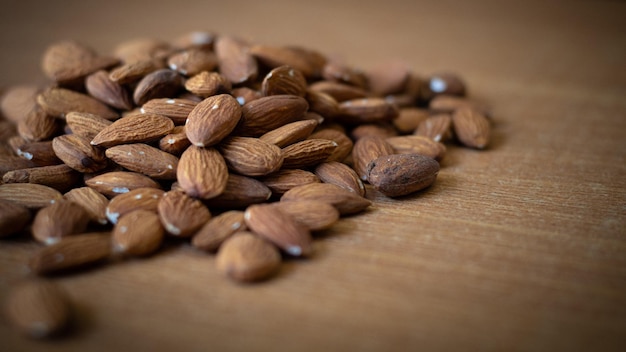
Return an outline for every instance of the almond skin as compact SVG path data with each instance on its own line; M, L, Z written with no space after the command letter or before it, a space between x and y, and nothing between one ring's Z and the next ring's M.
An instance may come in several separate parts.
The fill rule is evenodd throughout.
M38 209L53 204L62 199L62 194L57 190L47 186L37 184L25 183L16 183L12 184L0 184L0 199L11 201L31 209Z
M217 56L219 69L220 73L226 77L233 85L240 84L254 80L258 74L258 68L257 63L253 56L249 53L248 47L240 41L234 38L224 36L220 36L216 41L215 46L215 52Z
M34 218L32 226L32 233L34 238L40 242L49 245L59 242L64 237L82 232L86 229L90 218L88 213L79 205L70 201L63 200L39 210Z
M164 230L157 214L153 212L145 210L136 210L122 216L114 228L112 233L113 247L116 253L132 256L145 256L153 253L160 247L164 237Z
M182 77L177 72L167 69L161 69L148 74L140 80L135 89L133 95L133 100L136 105L140 106L152 99L159 98L166 98L175 96L178 91L181 90L183 83Z
M397 117L393 120L393 124L399 132L404 134L411 133L424 121L429 117L429 110L412 107L400 109Z
M427 156L416 154L397 154L393 155L383 156L372 161L368 166L368 180L378 191L390 197L397 197L409 194L423 189L431 185L436 179L439 169L439 164L433 159Z
M32 217L30 212L26 207L10 201L0 200L0 228L2 228L2 232L0 232L0 237L6 237L20 232L29 224Z
M168 64L169 68L178 72L183 75L192 76L204 71L213 71L217 65L217 56L211 51L196 47L188 49L173 55L168 58Z
M424 136L429 138L437 142L443 142L449 139L452 134L451 130L452 120L450 115L445 113L440 114L432 115L420 123L418 127L415 129L414 134L420 136Z
M288 146L282 150L284 159L283 166L285 168L301 168L316 165L327 160L338 146L336 142L324 139L308 139Z
M62 88L50 88L40 94L37 98L38 103L46 113L52 116L60 118L64 118L67 113L72 112L81 112L95 114L107 119L113 119L118 117L118 114L101 102L89 96L70 90Z
M169 133L174 127L172 120L164 116L152 114L133 114L119 119L99 132L92 140L90 144L105 147L110 147L121 144L151 142L159 139Z
M327 162L318 165L315 169L315 174L322 182L327 183L334 184L357 194L363 197L365 196L365 188L357 173L351 168L345 164L333 161Z
M55 244L42 248L32 256L29 262L29 266L32 271L39 275L53 274L67 270L80 268L100 262L110 257L111 253L111 237L109 233L85 233L65 238Z
M279 253L275 246L260 237L248 232L240 232L225 240L220 248L216 258L216 263L218 270L226 276L237 281L247 282L263 280L272 275L278 268L281 262L281 258Z
M398 136L385 139L387 143L392 146L396 154L419 154L428 156L437 160L441 160L444 156L447 148L442 144L424 136L410 135L405 136Z
M333 184L319 183L313 183L293 188L285 193L281 198L280 202L311 200L324 202L333 205L339 211L341 215L346 215L358 213L364 210L371 205L371 201L356 194Z
M352 157L354 165L354 169L363 181L367 181L367 165L373 160L381 156L389 155L395 152L392 146L387 143L385 139L379 137L367 136L357 140L353 147L352 153Z
M184 126L176 126L170 133L159 140L159 149L176 156L180 156L191 144L191 143L187 137Z
M131 101L130 96L126 88L118 83L113 81L109 78L109 74L105 71L101 70L94 73L88 76L85 81L85 87L87 91L91 96L112 107L123 110L128 110L132 109L133 105Z
M270 204L264 204L260 205L253 205L247 208L245 212L244 217L246 224L251 231L268 240L289 254L295 256L309 256L312 251L312 241L310 233L308 229L294 220L293 218Z
M305 78L301 72L287 65L285 65L273 69L264 78L261 88L263 95L267 96L272 95L280 95L284 94L304 97L306 94L307 83Z
M287 65L300 71L307 78L319 76L326 61L323 57L316 53L317 60L312 59L313 56L311 51L302 48L283 46L256 45L250 48L250 52L261 62L265 65L271 68Z
M248 177L235 174L230 174L228 178L227 185L223 192L218 196L206 201L206 203L209 207L224 208L244 208L252 204L262 203L268 200L272 193L268 187L258 180Z
M118 63L117 59L109 57L100 57L91 49L73 41L63 41L52 44L48 47L43 55L42 64L42 68L47 77L55 81L60 84L74 84L89 74L98 70L113 66Z
M116 224L121 216L136 210L145 210L157 213L158 204L165 192L163 190L152 188L139 188L116 196L111 199L106 208L106 217L112 224Z
M191 77L186 81L185 86L186 90L198 96L205 98L221 93L228 93L231 91L232 87L231 83L222 75L216 72L211 72L203 71Z
M353 144L352 140L344 133L330 128L324 128L326 129L321 129L310 135L307 139L324 139L333 141L338 145L333 151L331 155L327 159L327 161L342 161L352 152Z
M452 120L455 134L460 142L466 146L478 149L484 149L488 145L491 133L490 121L481 113L474 109L467 107L456 109L452 116Z
M172 180L176 179L176 172L179 160L177 157L146 144L138 143L136 144L128 144L120 145L108 148L105 153L107 157L116 163L131 171L138 172L155 179L164 180Z
M113 197L119 194L126 193L134 189L145 187L148 187L160 189L160 185L148 177L139 173L122 171L112 171L96 176L85 181L86 185L108 197Z
M269 174L279 169L283 164L283 153L277 146L263 141L257 138L243 137L231 137L220 144L219 148L229 168L237 173L248 176L260 176Z
M158 213L160 221L167 232L172 235L182 237L190 237L202 226L211 219L211 213L203 203L196 199L190 197L181 191L171 191L164 194L158 204Z
M107 217L106 212L109 201L106 197L92 188L88 187L81 187L79 188L75 188L64 194L63 198L80 205L89 215L90 220L103 225L107 223Z
M186 121L190 113L199 103L192 100L179 98L169 99L171 98L158 98L156 99L152 99L145 103L141 108L141 113L151 114L155 114L169 117L176 125L184 124Z
M391 120L398 116L399 112L397 107L393 104L382 98L364 98L362 99L350 100L339 103L339 114L338 119L343 122L355 124L370 123L377 123Z
M201 229L197 231L192 240L192 245L197 248L206 251L212 252L216 251L227 238L239 231L243 231L247 228L244 221L244 212L242 211L231 210L223 213L213 218L203 225Z
M259 139L282 148L305 139L310 136L313 131L319 124L316 120L303 120L286 124L278 128L268 132L259 137Z
M67 165L77 171L84 173L92 173L104 169L108 164L103 150L91 144L89 138L74 134L66 134L54 138L52 142L52 146L56 156L60 159Z
M300 201L278 202L271 204L277 207L283 212L289 215L295 220L312 231L318 231L328 229L339 220L340 214L338 210L332 205L323 201L307 200Z
M313 183L319 183L320 181L316 175L308 171L300 169L283 169L262 178L261 181L267 186L268 186L274 195L282 195L290 189L302 185Z
M44 166L40 167L15 170L6 172L2 178L2 182L7 183L21 182L26 183L31 183L45 185L61 191L65 191L75 186L80 178L80 174L65 164L60 165Z
M238 130L242 136L259 136L270 131L286 124L300 119L304 114L308 108L308 103L304 98L291 95L274 95L257 99L245 104L242 108L242 118Z
M228 169L222 155L216 150L212 148L202 148L194 146L190 146L181 156L177 173L177 178L180 186L189 196L205 199L216 197L223 192L226 187L228 178Z
M241 117L242 112L239 103L231 96L227 94L222 94L207 98L197 105L189 114L185 127L186 134L191 143L200 147L206 147L214 145L218 143L232 132L237 125Z
M66 292L59 286L51 281L38 279L40 280L31 280L20 283L11 289L6 300L6 314L9 320L16 329L26 336L33 338L47 338L58 334L67 328L71 318L71 307L70 300Z
M97 134L105 128L114 122L103 118L97 115L87 113L71 112L66 115L66 121L67 125L71 130L73 134L79 135L87 138L90 140L94 138Z

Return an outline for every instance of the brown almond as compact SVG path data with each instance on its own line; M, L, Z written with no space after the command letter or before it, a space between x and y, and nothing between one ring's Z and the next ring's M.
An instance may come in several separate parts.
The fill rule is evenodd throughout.
M193 237L191 244L197 248L206 251L213 252L217 250L225 240L238 231L245 231L247 228L244 221L244 211L231 210L223 213L211 219L200 228Z
M4 151L10 155L0 154L0 175L10 171L17 170L25 168L30 168L38 166L31 161L17 156L13 155L12 151Z
M356 127L351 131L350 135L355 141L367 136L372 137L377 137L385 139L391 137L399 135L396 129L392 125L386 124L363 124Z
M32 217L30 211L25 207L17 203L0 199L0 228L2 228L2 232L0 232L0 238L12 235L24 230L29 223Z
M338 145L336 142L325 139L308 139L303 141L295 143L284 148L282 151L284 159L283 168L301 168L316 165L327 160L332 154Z
M411 133L424 121L430 116L428 110L419 108L411 107L400 109L397 117L392 121L394 125L399 132L404 134Z
M278 268L281 262L281 258L280 254L274 245L259 237L251 233L245 232L240 232L225 240L220 248L216 258L216 264L219 271L234 280L246 282L263 280L272 275Z
M0 110L2 114L7 119L16 124L25 119L37 106L36 99L37 96L40 92L40 88L33 85L22 85L10 87L0 96Z
M219 72L223 75L234 85L241 84L252 81L258 76L258 66L256 61L249 51L247 45L234 38L223 36L219 36L215 43L215 52L218 60Z
M283 65L275 68L268 73L263 80L261 87L261 90L264 96L275 95L292 95L304 97L306 94L307 83L305 78L301 72L287 65Z
M341 102L351 100L364 98L368 96L368 93L364 89L346 84L341 83L332 81L320 81L313 83L309 86L309 90L313 92L317 92L324 93L328 95L333 98L337 102Z
M357 140L352 151L352 157L354 165L354 169L363 181L367 181L367 165L373 160L381 156L389 155L395 152L392 146L380 137L367 136Z
M191 111L199 104L193 100L176 98L172 99L168 98L160 98L158 99L152 99L145 103L141 108L142 113L162 115L168 117L173 121L176 126L185 123Z
M325 80L334 81L362 88L367 88L367 78L365 73L359 70L348 66L339 62L335 61L333 62L327 62L323 69L322 76Z
M381 98L365 98L361 99L349 100L339 103L339 114L338 118L341 122L359 124L366 123L376 123L393 120L398 114L398 108L394 105Z
M111 160L129 170L141 173L155 179L170 180L176 179L176 172L179 160L177 157L146 144L136 143L138 144L124 144L111 147L106 150L106 156Z
M487 115L487 108L481 104L477 102L464 97L453 96L449 95L438 95L431 100L429 104L429 109L435 112L442 113L453 113L458 109L466 107L471 108L486 115Z
M259 176L266 175L278 170L283 164L283 154L280 148L272 144L263 141L257 138L243 137L232 137L223 141L218 147L230 169L240 174L248 176Z
M315 174L322 182L327 183L334 184L357 194L363 197L365 196L365 188L357 173L351 168L345 164L333 161L327 162L318 165L315 169Z
M66 134L54 138L52 142L52 146L57 157L63 161L67 165L75 170L84 173L89 173L98 171L104 169L108 164L103 150L91 144L89 138L74 134Z
M242 114L242 109L236 100L227 93L207 98L200 103L190 112L185 127L185 131L190 142L195 145L201 147L206 147L214 145L218 143L233 131L240 119Z
M127 40L121 43L116 46L113 51L114 55L126 63L130 63L140 61L154 59L162 59L168 56L172 53L172 49L169 44L161 40L149 38L139 38Z
M78 188L75 188L64 194L63 198L79 205L86 211L91 221L93 221L103 225L107 223L107 217L106 212L109 201L106 197L92 188L88 187L82 187Z
M40 141L49 139L58 133L61 129L61 121L52 116L48 115L42 108L37 105L34 109L29 112L26 117L18 122L17 129L20 136L27 140L34 141Z
M286 124L300 119L304 114L308 108L308 103L304 98L291 95L273 95L254 100L245 104L242 108L242 118L238 130L242 135L251 136L259 136Z
M429 90L433 93L438 95L440 94L451 95L464 96L466 93L466 86L462 79L456 74L447 72L435 74L429 78L428 83Z
M65 164L56 165L22 169L5 172L1 180L5 183L30 183L39 184L51 187L60 191L65 191L76 185L80 178L80 174Z
M246 224L251 231L273 243L288 254L295 256L307 256L311 254L312 250L312 239L308 229L296 221L289 215L283 212L278 208L269 204L263 204L249 206L245 212L244 217Z
M212 52L205 49L195 47L177 53L169 57L167 62L170 69L176 71L185 76L192 76L204 71L213 71L217 66L217 56Z
M313 131L318 124L318 121L314 120L302 120L286 124L266 133L258 138L264 141L273 144L281 148L306 139Z
M441 160L444 156L447 148L442 144L424 136L409 135L407 136L400 136L388 138L385 141L394 148L395 154L419 154L428 156L437 160Z
M62 194L57 190L47 186L30 183L15 183L11 184L0 184L0 199L11 201L31 209L39 209L54 203L62 199Z
M213 46L217 36L213 33L204 31L193 31L184 34L178 37L172 42L174 47L180 49L193 49L210 50Z
M206 203L209 207L224 208L244 208L252 204L262 203L268 200L272 193L269 188L259 181L252 178L234 174L230 174L227 183L226 187L222 193L218 196L207 200Z
M227 80L226 77L216 72L211 72L203 71L189 78L185 84L185 89L190 92L198 96L206 98L220 93L229 93L232 88L231 82Z
M52 141L42 141L40 142L31 142L25 143L20 145L15 152L19 156L23 158L31 161L37 166L44 166L57 165L63 163L56 155L54 151Z
M137 188L126 193L120 194L112 198L106 207L106 217L110 223L115 224L118 222L119 218L130 212L137 210L145 210L157 213L158 204L165 193L163 190L152 188Z
M235 97L239 104L242 106L252 101L260 98L263 96L262 93L257 90L246 87L240 87L238 88L234 88L231 93L232 96Z
M340 212L331 204L323 201L307 200L303 200L301 201L277 202L271 204L277 207L283 212L289 215L295 220L307 228L311 231L318 231L328 229L340 219Z
M228 169L223 157L218 151L212 148L202 148L194 146L190 146L181 156L177 170L177 178L180 186L188 195L198 198L207 199L215 197L222 193L226 187L228 178Z
M136 82L140 80L147 75L157 70L165 68L165 66L162 60L154 59L146 59L144 60L127 63L111 70L109 77L113 82L117 82L119 84L128 84Z
M46 113L54 117L63 118L70 112L83 112L98 115L106 119L114 119L118 117L118 114L103 103L87 95L63 88L50 88L38 95L37 100L38 103Z
M85 79L85 87L88 93L95 98L104 103L115 108L123 110L130 110L133 106L131 101L129 92L120 84L110 79L109 74L105 71L101 70L91 74Z
M61 333L67 328L71 319L71 307L70 300L66 292L59 286L51 281L45 280L29 280L12 287L6 299L6 309L7 317L14 327L23 334L32 338L47 338Z
M164 194L158 204L158 213L160 221L167 232L172 235L182 237L190 237L211 218L211 214L209 210L203 203L196 199L190 197L181 191L171 191Z
M427 156L416 154L397 154L393 155L383 156L372 161L368 167L368 180L378 191L390 197L396 197L406 195L423 189L431 185L435 180L439 171L439 164L433 159Z
M157 140L169 133L174 127L172 120L164 116L153 114L133 114L119 119L99 132L92 140L90 144L105 147L109 147L120 144L149 142Z
M52 44L48 47L43 56L42 65L43 70L47 77L61 84L72 84L77 82L89 74L98 70L110 67L118 63L117 59L109 57L100 57L91 49L72 41L63 41Z
M191 144L191 143L187 137L185 130L185 126L176 126L171 132L159 140L159 149L176 156L180 156Z
M340 131L330 128L325 128L317 131L310 135L307 139L324 139L328 140L333 141L338 145L333 151L331 155L327 159L327 161L343 161L351 152L353 147L353 143L351 139L344 133Z
M112 234L113 249L117 253L132 256L145 256L153 253L159 249L163 240L165 232L157 214L155 212L144 210L136 210L122 216L114 228Z
M136 105L142 105L151 99L160 98L169 98L175 96L178 91L182 88L183 82L182 77L177 72L167 69L162 69L149 73L140 80L135 89L133 95L133 100Z
M87 138L90 140L94 138L98 133L113 123L112 121L103 118L97 115L87 113L71 112L66 115L66 121L67 125L71 130L73 134L79 135Z
M490 122L485 116L476 110L468 107L464 107L456 110L452 116L452 120L455 134L459 141L466 146L479 149L483 149L488 145L491 132Z
M317 113L324 118L332 118L338 115L339 111L339 104L335 98L329 94L321 91L316 91L311 89L307 89L306 99L309 105L309 111Z
M452 119L450 114L444 113L433 115L422 121L414 132L415 135L427 137L437 142L443 142L450 138L452 133L451 132Z
M83 232L86 228L89 221L89 214L79 205L70 201L61 200L41 209L37 213L33 221L32 228L33 237L40 242L48 245L53 244L59 241L64 237Z
M52 274L72 269L77 269L92 265L103 261L109 257L111 253L111 237L109 233L84 233L64 238L54 244L45 247L36 252L30 259L29 264L30 269L35 273L41 275Z
M283 169L262 178L261 181L271 190L274 195L281 195L283 194L292 188L311 183L319 183L320 181L316 175L308 171L300 169Z
M355 214L364 210L371 205L371 201L343 188L333 184L321 183L313 183L296 187L286 192L281 198L281 202L309 200L321 201L333 205L343 215Z
M310 53L301 48L282 46L255 45L250 48L250 52L262 63L270 68L274 68L286 65L298 70L306 77L314 77L320 75L325 62L316 62L312 60Z
M381 63L373 67L367 71L367 78L369 90L376 95L381 96L385 96L401 92L405 89L407 83L410 75L410 69L407 63L395 60Z
M150 178L139 173L122 171L114 171L101 174L84 181L86 185L93 188L97 191L108 197L113 197L119 194L126 193L134 189L148 187L160 189L160 185Z

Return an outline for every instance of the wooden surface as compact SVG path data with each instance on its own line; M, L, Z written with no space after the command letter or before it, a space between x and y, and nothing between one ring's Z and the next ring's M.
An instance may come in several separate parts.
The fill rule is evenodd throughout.
M0 351L578 351L626 351L626 13L626 3L617 1L516 2L490 1L429 2L391 1L309 1L303 2L213 1L123 1L5 2L0 15L0 85L43 81L38 64L46 43L71 37L106 52L123 39L149 36L170 39L194 28L239 35L262 43L306 45L365 68L390 57L406 59L416 72L427 74L443 69L454 69L467 78L472 95L493 107L495 125L493 145L484 153L451 146L436 184L427 191L397 202L371 193L376 203L366 214L347 218L315 241L315 255L309 260L288 260L275 279L257 285L237 285L221 277L214 268L214 257L199 253L188 245L176 246L150 259L119 263L56 279L77 301L78 325L74 335L47 343L28 341L13 333L3 319L0 323ZM4 298L10 285L28 274L23 264L37 246L27 241L5 240L0 241L0 299Z

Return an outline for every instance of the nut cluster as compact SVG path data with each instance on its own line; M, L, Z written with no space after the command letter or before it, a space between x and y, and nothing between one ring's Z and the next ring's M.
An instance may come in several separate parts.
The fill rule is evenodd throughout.
M271 46L250 43L235 37L200 32L187 34L170 43L157 40L132 40L118 45L112 56L103 56L76 42L65 41L53 44L43 53L42 70L52 82L48 87L26 86L9 87L2 95L0 129L0 226L3 236L30 232L35 240L45 245L30 260L29 267L40 276L118 258L143 257L157 252L167 236L184 238L199 250L216 254L217 269L238 282L264 280L276 272L285 256L311 256L314 232L330 228L342 216L362 212L372 203L364 196L372 188L389 197L403 196L426 188L434 182L446 151L445 142L456 141L467 147L482 149L488 145L491 125L484 107L466 98L466 85L457 75L446 73L425 78L415 74L408 65L394 60L363 71L301 46ZM17 314L19 325L37 337L60 329L43 329L29 325L28 314ZM59 304L67 299L46 299L41 288L32 288L32 299L12 299L14 305L38 299ZM48 309L67 316L66 309Z

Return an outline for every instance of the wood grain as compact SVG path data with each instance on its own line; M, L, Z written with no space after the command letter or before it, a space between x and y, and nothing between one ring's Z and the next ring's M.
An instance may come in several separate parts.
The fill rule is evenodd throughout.
M263 351L267 350L306 351L621 351L626 333L626 72L626 3L607 1L513 3L497 1L445 2L388 1L240 2L125 1L12 2L0 13L1 85L44 81L37 65L47 42L74 37L105 53L125 38L151 36L171 39L188 30L209 29L272 44L303 43L328 54L338 54L354 65L367 67L388 58L404 58L416 72L426 74L452 68L467 78L471 95L491 105L495 123L493 144L484 152L451 146L434 187L401 200L391 200L370 190L374 205L366 214L347 218L315 240L315 254L308 260L288 260L274 280L254 285L236 285L217 274L214 257L197 252L187 244L177 245L150 259L123 262L56 279L77 302L77 329L74 335L48 343L32 342L15 334L3 319L0 323L2 351L207 351ZM24 264L38 245L22 239L3 239L0 243L0 299L4 298L11 284L29 275Z

